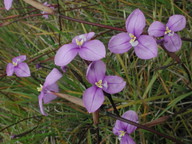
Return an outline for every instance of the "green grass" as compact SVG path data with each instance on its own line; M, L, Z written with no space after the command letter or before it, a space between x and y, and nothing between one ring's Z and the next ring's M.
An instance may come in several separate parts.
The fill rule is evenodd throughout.
M28 5L22 1L15 1L13 3L12 9L8 11L0 9L1 18L0 23L16 20L14 23L0 28L0 74L4 75L7 63L14 57L23 54L27 55L27 61L30 67L32 73L32 77L24 78L0 76L0 130L6 127L8 127L0 132L0 143L7 144L38 144L42 143L47 144L51 143L66 144L95 144L97 141L96 127L92 124L92 115L87 113L85 109L71 103L63 99L59 98L49 104L45 105L46 111L49 115L46 117L40 115L38 104L38 97L39 93L36 89L39 85L43 83L46 76L54 67L58 67L54 65L53 57L59 47L59 43L64 44L69 43L74 36L87 32L93 31L98 35L97 39L101 40L106 45L107 55L104 60L107 66L107 74L121 76L127 83L126 88L121 92L112 96L121 115L129 109L135 110L139 116L139 123L144 124L161 117L173 114L182 110L185 110L182 114L175 115L168 120L153 127L155 130L170 136L177 138L186 144L190 144L192 140L192 111L191 107L184 109L192 103L192 85L185 70L179 63L166 68L158 69L176 62L166 54L163 49L159 48L158 57L151 60L142 60L137 58L132 50L125 54L117 55L110 53L107 47L109 41L111 37L120 32L95 26L79 23L72 21L61 19L62 31L59 22L58 16L49 16L49 19L45 19L40 16L29 17L25 19L17 20L17 18L3 19L9 16L19 15L21 17L35 8L26 8ZM125 19L134 9L138 8L142 10L146 16L147 22L146 31L151 22L158 20L166 23L169 17L174 14L181 14L187 17L187 27L179 33L181 37L192 38L192 6L189 0L182 0L173 2L173 0L142 0L138 1L130 0L103 0L99 2L92 0L83 1L83 0L66 2L59 0L60 4L60 14L82 20L111 26L124 28ZM81 98L85 87L78 79L73 71L82 77L83 82L88 86L90 86L85 77L87 65L77 56L68 67L67 71L59 82L60 92ZM101 142L103 144L114 144L119 143L116 136L111 132L116 120L101 114L99 126ZM148 144L173 144L170 140L163 138L145 130L138 129L135 133L131 135L137 143ZM187 68L192 77L192 42L183 41L182 47L180 51L176 53ZM107 97L102 109L111 111L112 107ZM41 63L46 68L36 69L35 64ZM40 14L39 10L25 15ZM15 139L11 139L11 136L23 134ZM57 1L49 0L49 3L56 4ZM0 7L3 8L3 2L1 2ZM59 35L61 36L60 42Z

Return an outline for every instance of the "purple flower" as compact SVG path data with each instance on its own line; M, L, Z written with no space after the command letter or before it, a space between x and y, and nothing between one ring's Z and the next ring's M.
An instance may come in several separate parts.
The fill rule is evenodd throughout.
M125 87L126 83L121 77L115 76L105 76L106 68L106 66L104 62L102 61L93 61L88 67L86 75L87 79L92 85L93 86L87 89L86 89L83 95L83 101L84 105L88 111L89 113L94 112L101 106L104 101L104 95L103 91L104 91L110 94L114 94L119 92Z
M120 141L120 144L137 144L134 141L129 135L135 131L137 127L127 123L123 122L119 120L116 120L115 127L114 125L113 132L116 136L117 135ZM138 117L137 113L131 110L130 110L126 112L121 116L124 118L138 123Z
M40 110L43 115L47 115L44 111L43 107L43 103L46 104L50 102L56 98L58 97L51 93L52 92L59 92L59 89L57 83L56 85L56 81L58 81L62 76L62 75L55 67L48 75L45 80L45 84L44 82L43 87L41 84L40 87L36 89L41 92L39 96L38 95L39 103Z
M15 74L19 77L29 77L30 75L30 70L27 64L22 62L26 60L26 55L22 55L17 57L16 57L12 59L12 63L8 63L7 68L6 66L6 70L7 76L12 76L15 71Z
M8 10L11 8L13 0L4 0L5 9Z
M146 24L144 14L138 9L136 9L130 14L126 21L126 27L127 33L120 33L112 37L109 42L108 46L110 51L114 53L122 53L126 52L132 48L133 46L134 48L134 50L137 56L142 59L150 59L157 56L158 48L157 49L157 44L154 38L150 36L146 35L141 35Z
M74 58L77 54L79 54L81 58L90 61L96 61L101 59L105 57L106 53L104 44L101 41L97 40L91 40L91 38L93 38L95 34L94 32L91 32L77 36L73 38L72 43L63 45L57 52L55 56L55 64L59 66L64 66L70 63Z
M175 52L179 50L181 47L182 43L181 38L174 32L180 31L185 28L186 24L186 20L184 16L180 15L174 15L170 17L169 18L168 23L166 25L158 21L153 22L150 26L148 30L149 35L156 37L159 37L164 36L164 39L163 44L167 50L171 52Z
M53 9L55 8L46 2L44 2L43 5L44 5ZM46 15L41 16L44 17L45 19L49 19L47 18L50 16ZM46 14L46 12L42 11L41 14Z

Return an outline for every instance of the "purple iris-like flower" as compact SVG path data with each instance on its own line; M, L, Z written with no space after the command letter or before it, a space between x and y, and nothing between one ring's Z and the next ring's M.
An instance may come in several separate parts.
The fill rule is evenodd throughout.
M46 2L44 2L43 5L44 5L51 8L52 9L53 9L55 8ZM44 17L45 19L49 19L47 18L50 16L46 15L41 16ZM41 14L46 14L46 12L42 11Z
M45 80L45 84L44 82L43 87L41 84L40 87L36 89L41 92L39 96L38 95L39 103L40 110L43 115L47 115L44 111L43 107L43 103L46 104L57 98L58 97L51 93L52 92L59 92L59 89L57 84L56 83L62 76L62 75L55 67L48 75Z
M30 74L30 70L27 64L22 62L26 60L26 55L22 55L17 57L16 57L12 59L12 63L8 63L7 68L6 66L6 70L7 76L12 76L15 71L15 74L19 77L28 77L32 74Z
M90 61L96 61L101 59L105 57L106 53L104 44L101 41L97 40L91 40L91 38L93 38L95 34L94 32L91 32L77 36L73 38L72 43L66 44L61 47L57 52L55 56L55 64L59 66L64 66L70 63L74 58L77 54L79 54L81 58Z
M182 42L180 37L174 32L180 31L185 28L186 24L186 18L182 15L174 15L170 17L169 18L168 23L166 25L158 21L153 22L150 26L148 30L149 35L156 37L159 37L164 36L163 44L167 50L171 52L175 52L179 50L181 48Z
M117 120L113 129L113 133L118 136L119 140L120 140L120 144L136 144L135 142L129 135L135 131L137 127L127 123L123 122L119 120ZM131 110L130 110L126 112L121 116L124 118L130 120L134 122L138 122L138 116L136 112Z
M93 61L88 67L86 75L87 79L92 85L93 86L87 89L86 89L83 95L83 101L84 105L88 111L89 113L94 112L103 104L104 100L104 95L103 91L104 91L110 94L114 94L119 92L125 87L126 83L121 77L117 76L106 76L105 74L106 70L106 66L104 62L102 61Z
M5 9L8 10L11 8L13 0L4 0Z
M137 56L142 59L150 59L157 56L158 51L157 44L154 38L150 36L146 35L141 35L146 24L146 22L144 14L138 9L136 9L130 14L126 21L126 27L127 33L120 33L112 37L109 42L108 46L110 51L114 53L122 53L126 52L132 48L133 46L134 48L134 50Z

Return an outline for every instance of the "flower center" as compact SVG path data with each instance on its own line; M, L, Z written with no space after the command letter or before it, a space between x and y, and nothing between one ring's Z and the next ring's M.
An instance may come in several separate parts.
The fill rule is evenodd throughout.
M76 40L76 44L79 46L82 46L85 41L86 41L86 37L84 35L80 35Z
M37 87L37 91L40 92L42 91L43 87L40 83L40 87Z
M168 34L168 36L173 36L174 32L172 31L167 27L166 26L166 30L164 34Z
M131 39L129 42L133 47L138 45L138 41L136 40L136 36L132 35L134 34L129 33L129 36Z
M20 59L16 59L15 62L13 62L11 63L15 66L17 66L20 61Z
M97 81L99 82L95 82L95 85L100 88L103 88L102 84L102 80Z
M120 141L122 137L125 136L126 132L124 131L120 131L119 130L120 134L118 138Z
M13 65L16 66L17 66L17 63L16 62L12 62Z

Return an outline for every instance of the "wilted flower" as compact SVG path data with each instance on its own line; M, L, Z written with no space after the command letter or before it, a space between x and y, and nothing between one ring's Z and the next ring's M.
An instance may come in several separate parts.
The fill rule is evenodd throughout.
M61 71L65 73L67 70L67 66L61 66L60 69L63 70Z
M4 0L5 9L8 10L11 8L13 0Z
M137 127L127 123L123 122L119 120L116 120L115 127L114 125L113 132L116 136L117 135L120 141L120 144L135 144L135 142L129 135L135 131ZM130 110L126 112L121 116L124 118L130 120L134 122L138 122L138 116L136 112L131 110Z
M142 59L150 59L157 56L158 48L157 49L157 44L154 38L150 36L146 35L141 35L146 24L144 14L138 9L136 9L130 14L126 21L126 27L127 33L123 33L125 32L116 35L111 38L108 45L110 51L114 53L122 53L126 52L132 48L133 46L134 48L134 50L137 56Z
M44 2L43 5L44 5L51 8L52 9L53 9L55 8L46 2ZM45 18L47 19L48 19L48 17L50 16L46 15L41 16ZM42 11L41 14L46 14L47 12Z
M47 115L44 111L43 107L43 103L46 104L50 102L56 98L58 97L51 93L52 92L58 92L59 90L58 85L56 83L62 76L62 75L55 67L48 75L45 80L45 82L42 87L42 85L36 89L41 92L38 98L39 100L39 104L40 110L43 115Z
M39 63L35 65L36 69L38 69L42 68L42 67L41 63Z
M180 37L174 32L180 31L185 28L186 24L186 20L184 16L182 15L174 15L170 17L167 24L166 25L158 21L153 22L150 26L148 30L149 35L156 37L159 37L164 36L164 39L163 44L168 51L173 52L177 51L181 48L182 42Z
M30 74L30 70L27 64L22 62L26 60L26 55L22 55L17 57L16 57L12 59L12 63L8 63L7 68L6 66L6 70L7 76L12 76L15 71L15 74L19 77L28 77L32 74Z
M88 111L89 113L94 112L103 104L104 100L104 96L103 91L104 91L110 94L114 94L119 92L125 87L126 83L121 77L117 76L106 76L105 74L106 70L106 66L104 62L102 61L93 61L88 67L86 75L87 79L93 86L85 90L84 94L83 95L83 101L84 105Z
M91 40L91 38L93 38L95 34L94 32L91 32L77 36L73 38L72 43L63 45L57 52L55 56L55 64L59 66L64 66L70 63L74 58L77 54L79 54L81 58L90 61L96 61L101 59L105 57L106 53L104 44L101 41L97 40Z

